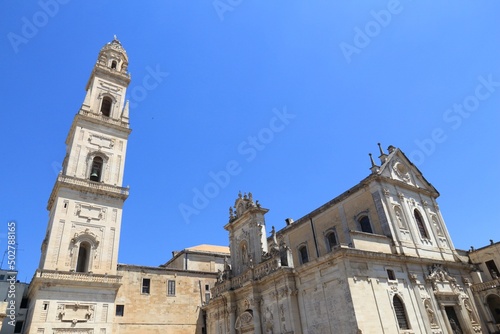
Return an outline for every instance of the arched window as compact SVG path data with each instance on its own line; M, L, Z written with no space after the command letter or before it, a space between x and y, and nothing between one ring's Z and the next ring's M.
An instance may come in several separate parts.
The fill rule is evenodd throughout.
M486 302L496 324L500 324L500 298L498 295L492 294L486 298Z
M332 251L334 248L334 247L338 245L338 243L336 235L334 231L330 231L325 235L327 247L328 251Z
M111 64L111 68L114 69L118 68L117 67L117 63L114 59Z
M92 162L92 165L90 173L90 180L97 182L100 182L101 180L103 165L103 160L101 157L97 156L96 158L95 156Z
M309 261L308 256L307 246L303 245L299 247L298 251L299 255L300 263L303 264L307 263Z
M423 219L420 213L416 208L414 211L414 213L415 219L421 236L422 238L429 239L429 237L426 229L424 223Z
M111 112L112 102L111 98L107 96L102 99L101 108L100 110L103 115L107 117L110 117Z
M370 233L374 233L373 232L368 216L362 216L358 221L362 232Z
M400 330L401 329L410 329L405 309L403 301L396 295L393 298L393 305L398 324Z
M89 258L91 247L89 243L87 242L81 242L79 247L77 263L76 272L87 272L88 270Z

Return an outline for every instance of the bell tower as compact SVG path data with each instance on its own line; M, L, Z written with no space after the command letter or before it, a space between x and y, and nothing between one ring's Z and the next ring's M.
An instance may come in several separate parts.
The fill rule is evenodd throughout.
M130 132L128 103L125 98L130 76L127 71L128 55L116 37L101 49L86 86L86 94L83 104L74 119L66 140L66 153L62 170L58 176L48 201L49 220L45 238L42 243L40 263L30 287L30 304L29 331L35 333L52 333L52 329L79 328L97 333L111 333L112 310L116 293L121 283L120 277L116 276L122 212L123 205L130 191L122 186L128 136Z
M116 270L121 217L123 204L128 195L128 189L122 187L127 141L130 131L128 117L128 106L125 102L125 93L131 77L126 72L128 61L127 54L118 40L114 40L103 47L86 86L86 95L84 103L75 117L66 140L67 149L62 171L58 177L49 199L48 206L50 220L46 237L42 245L42 255L39 269L115 274Z

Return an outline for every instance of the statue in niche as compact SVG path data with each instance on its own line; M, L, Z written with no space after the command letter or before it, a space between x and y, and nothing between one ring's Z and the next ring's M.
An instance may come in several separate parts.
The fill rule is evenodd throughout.
M451 329L453 334L462 334L462 332L460 328L457 323L456 323L454 319L450 319L449 321Z
M427 313L429 320L430 324L435 326L436 324L437 326L435 314L434 310L433 310L429 300L427 300L423 303L425 304L425 309Z
M434 226L438 235L440 236L444 236L443 235L442 231L435 217L433 217L432 220Z
M474 313L470 304L468 300L466 300L468 299L464 300L464 306L467 311L469 318L472 324L473 323L477 323L476 319L475 318Z
M217 277L217 281L218 283L222 283L223 279L223 275L224 273L219 269L218 268Z
M401 228L405 229L407 228L403 217L402 214L401 209L397 206L395 206L394 209L397 221L398 221L398 226Z

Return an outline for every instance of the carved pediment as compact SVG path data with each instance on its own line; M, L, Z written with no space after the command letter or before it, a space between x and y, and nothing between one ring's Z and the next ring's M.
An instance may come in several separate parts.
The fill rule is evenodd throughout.
M423 176L419 170L406 156L400 149L391 146L389 150L389 155L385 156L377 174L390 179L403 182L410 186L426 190L432 193L438 194L436 190Z
M435 264L429 267L429 273L426 278L426 282L427 281L431 283L435 294L450 295L450 294L457 295L460 293L457 289L457 282L455 278L449 275L447 271L441 264Z
M85 239L89 241L96 247L100 244L99 243L98 236L87 228L83 231L78 232L74 234L73 238L71 240L72 243L75 244L79 241Z

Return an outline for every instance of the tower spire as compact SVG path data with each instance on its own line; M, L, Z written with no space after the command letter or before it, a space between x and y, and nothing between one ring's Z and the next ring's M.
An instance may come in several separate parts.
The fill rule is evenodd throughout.
M374 174L378 172L379 170L379 166L376 165L374 161L373 157L371 153L369 153L369 154L371 165L370 169Z
M379 158L381 162L381 164L384 164L386 161L388 156L386 155L381 146L381 143L377 143L377 144L379 148L380 155Z

